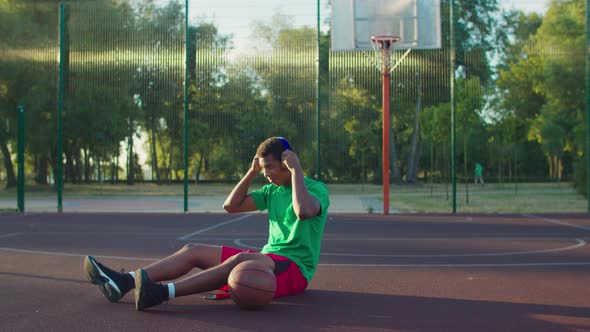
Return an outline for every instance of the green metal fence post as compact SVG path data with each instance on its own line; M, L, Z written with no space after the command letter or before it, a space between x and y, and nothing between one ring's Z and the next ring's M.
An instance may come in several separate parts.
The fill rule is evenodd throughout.
M454 26L454 15L453 10L454 4L454 0L450 0L450 9L449 13L450 25L450 85L451 111L451 170L452 192L452 211L454 215L456 212L456 193L457 189L456 182L456 171L455 167L456 147L456 111L455 88L455 70L456 58Z
M590 0L586 0L586 46L585 50L586 54L586 148L585 152L586 162L586 182L587 211L590 212Z
M58 82L58 92L57 141L56 172L55 176L57 195L57 209L60 214L63 210L62 200L63 192L63 131L63 118L62 120L64 102L63 101L64 97L65 79L64 74L66 57L65 25L65 7L64 3L59 3L59 59Z
M188 55L189 45L189 22L188 18L189 12L188 4L189 4L188 0L185 0L185 63L184 86L184 153L183 151L184 157L184 212L187 213L188 211L188 95L189 73L188 69L189 67L189 59Z
M19 105L18 110L18 133L17 154L18 168L17 191L17 198L18 208L19 212L24 213L25 208L24 195L24 191L25 175L24 171L25 149L25 110L23 105Z
M316 140L317 148L316 152L317 172L317 180L321 180L321 176L320 147L320 131L321 133L320 112L321 108L320 101L320 47L321 43L320 26L321 19L320 18L320 1L322 0L317 0L317 30L316 34L317 38L317 46L316 69L317 70L316 77L316 108L317 134Z

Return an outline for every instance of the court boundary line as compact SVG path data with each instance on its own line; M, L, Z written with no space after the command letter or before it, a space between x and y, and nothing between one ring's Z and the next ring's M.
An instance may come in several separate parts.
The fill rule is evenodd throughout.
M327 263L323 264L318 264L318 266L329 267L426 267L424 268L433 267L459 267L457 268L466 267L537 267L580 266L590 266L590 262L541 262L537 263L475 263L453 264L446 264L442 263L438 264L331 264Z
M219 223L191 233L186 235L175 238L178 240L186 240L194 236L208 231L219 227L245 219L255 214L246 214L239 217L231 219L227 221Z
M40 255L54 256L73 257L85 257L90 255L85 254L75 253L56 252L37 250L22 249L16 248L0 247L0 251L19 253L27 254ZM155 261L159 259L153 258L146 258L134 257L122 256L100 255L92 255L93 257L98 258L112 259L127 260Z
M590 227L583 226L570 223L562 221L555 219L546 218L544 217L531 214L521 214L524 216L531 219L541 220L546 222L555 224L567 227L585 230L586 231L590 231Z
M558 248L548 249L532 250L528 251L512 252L487 253L475 254L399 254L362 254L340 253L320 253L321 256L352 257L376 257L407 258L429 258L436 257L440 258L447 257L484 257L507 256L529 255L533 254L552 253L576 249L584 246L588 243L582 239L577 238L570 240L574 240L578 243L571 246ZM247 245L241 242L241 239L235 239L233 244L246 248L259 250L262 248Z
M6 238L18 236L24 234L21 232L14 232L16 233L0 234L0 237L1 239Z
M499 236L489 235L491 236L465 237L407 237L403 238L399 237L379 237L375 238L371 237L365 238L352 237L348 238L330 238L324 237L322 241L410 241L423 240L427 241L446 240L450 240L454 241L459 240L485 240L489 239L502 240L540 241L543 240L574 240L578 237L568 236L556 236L546 235L535 237L501 236L505 234L498 234ZM235 237L227 236L207 236L203 237L199 237L198 240L235 240ZM268 237L251 235L253 236L240 238L240 240L257 241L267 241ZM585 236L583 239L588 240Z
M426 268L431 267L455 267L459 268L464 267L539 267L562 266L590 266L590 262L541 262L537 263L476 263L454 264L446 264L442 263L436 264L356 264L321 263L317 267L422 267ZM83 257L88 256L83 254L75 253L51 252L47 251L39 251L23 249L0 247L0 251L14 252L18 253L71 257ZM93 255L93 257L98 258L128 260L152 261L156 261L159 259L153 258L145 258L121 256L97 255Z

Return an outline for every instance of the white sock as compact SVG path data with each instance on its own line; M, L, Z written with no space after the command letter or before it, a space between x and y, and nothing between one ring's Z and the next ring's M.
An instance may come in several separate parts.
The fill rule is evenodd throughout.
M168 290L168 295L169 295L168 299L170 300L175 298L175 287L174 283L169 283L167 284Z
M136 272L133 271L129 272L129 273L135 281L135 273Z

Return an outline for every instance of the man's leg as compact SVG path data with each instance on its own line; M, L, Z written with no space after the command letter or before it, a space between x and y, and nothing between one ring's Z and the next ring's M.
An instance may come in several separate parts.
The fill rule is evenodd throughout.
M167 257L148 266L145 269L153 280L160 281L175 279L187 273L194 268L207 269L220 263L222 247L218 246L197 244L188 244L172 255ZM107 299L112 302L116 302L126 294L127 292L135 287L134 272L130 273L121 273L110 269L97 261L92 256L86 256L84 263L84 268L86 276L91 283L98 285L100 290Z
M135 297L137 311L157 305L174 297L184 296L194 294L215 290L226 284L230 273L235 266L242 262L250 260L255 260L260 262L274 271L275 267L274 261L269 257L263 254L242 252L231 257L222 263L175 283L166 286L157 284L151 280L150 272L146 270L136 270Z
M176 279L188 273L195 267L204 270L208 269L221 263L222 250L221 246L202 244L188 244L175 253L144 268L145 271L151 280L157 282Z

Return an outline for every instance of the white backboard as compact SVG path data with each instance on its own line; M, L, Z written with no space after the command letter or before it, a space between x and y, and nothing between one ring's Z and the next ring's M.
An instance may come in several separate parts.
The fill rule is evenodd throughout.
M392 35L401 37L401 41L393 45L395 49L432 49L441 48L441 19L440 0L332 0L332 14L331 25L332 51L372 50L370 37L376 35Z

